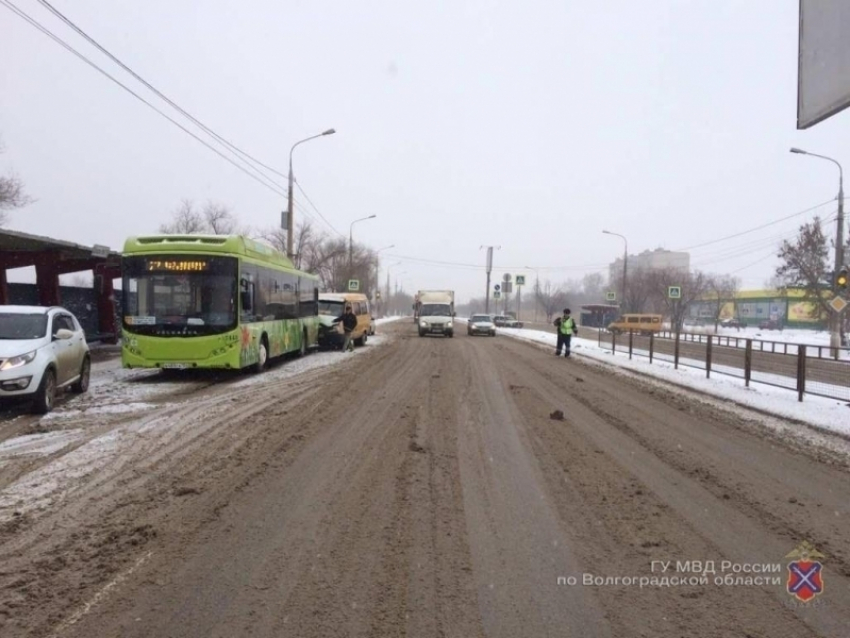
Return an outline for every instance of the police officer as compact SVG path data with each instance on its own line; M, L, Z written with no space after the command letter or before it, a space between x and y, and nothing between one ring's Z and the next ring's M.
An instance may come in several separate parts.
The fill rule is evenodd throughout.
M563 316L555 319L554 324L557 329L557 337L556 356L560 356L563 345L565 357L569 357L571 353L571 340L573 335L577 335L578 331L575 321L571 316L571 312L569 308L563 310Z

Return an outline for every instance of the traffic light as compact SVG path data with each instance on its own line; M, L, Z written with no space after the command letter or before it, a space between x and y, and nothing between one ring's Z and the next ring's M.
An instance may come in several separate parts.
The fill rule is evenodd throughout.
M838 271L836 275L835 282L836 287L842 290L846 290L848 286L848 268L845 266Z

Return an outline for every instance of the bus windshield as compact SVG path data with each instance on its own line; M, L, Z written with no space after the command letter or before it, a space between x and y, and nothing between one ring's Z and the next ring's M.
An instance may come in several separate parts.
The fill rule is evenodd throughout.
M123 271L123 324L126 329L139 334L185 336L214 334L234 329L237 321L236 309L237 259L228 257L192 256L184 255L166 256L125 257Z

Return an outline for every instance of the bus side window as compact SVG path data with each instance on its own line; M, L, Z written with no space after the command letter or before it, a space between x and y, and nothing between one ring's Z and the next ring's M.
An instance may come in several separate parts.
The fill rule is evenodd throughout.
M254 283L245 278L243 278L240 283L240 298L243 313L249 313L253 311Z

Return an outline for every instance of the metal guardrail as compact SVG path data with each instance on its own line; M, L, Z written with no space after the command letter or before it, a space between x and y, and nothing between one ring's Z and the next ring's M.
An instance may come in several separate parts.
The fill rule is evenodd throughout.
M711 335L703 333L684 333L680 333L682 340L687 341L706 342L710 336L716 344L732 347L746 348L746 341L751 341L758 346L758 351L797 355L797 348L799 344L785 342L724 335ZM822 345L806 344L808 355L821 359L841 359L842 350L845 356L850 353L850 349L846 348L835 349L830 346ZM674 340L676 333L671 331L661 331L658 336Z
M651 364L655 359L673 363L675 369L682 366L705 370L707 379L713 372L743 379L746 387L752 381L798 392L798 401L808 394L850 401L850 348L833 348L826 346L787 343L740 337L733 337L683 332L679 333L665 332L648 335L632 333L616 335L600 329L598 333L598 344L602 347L609 345L614 352L628 353L629 357L637 356L648 357Z

